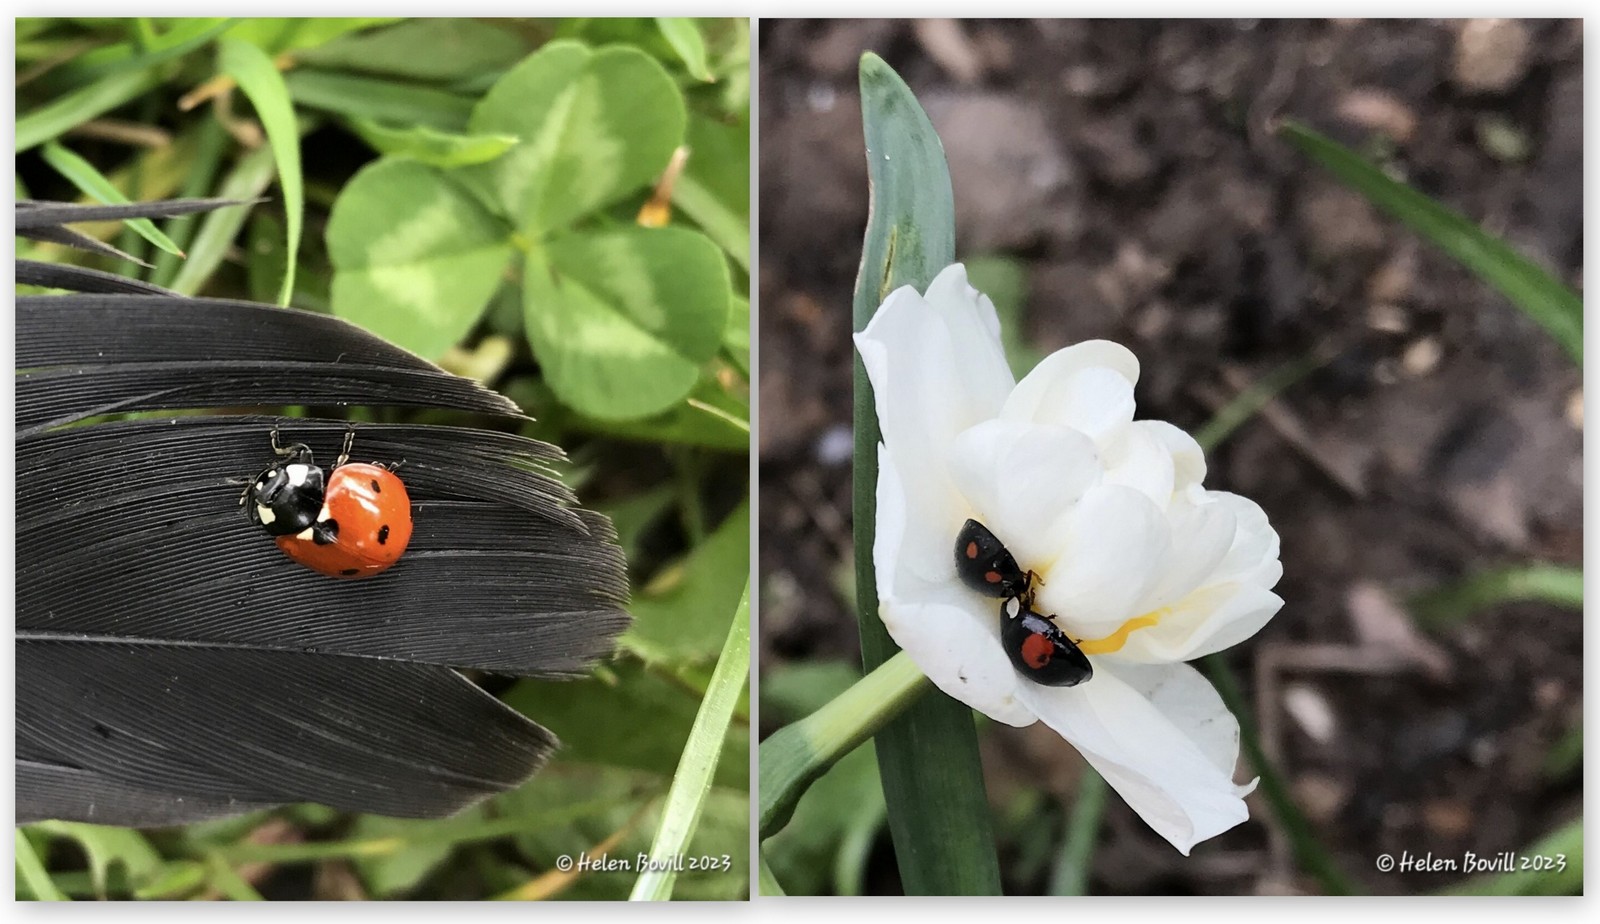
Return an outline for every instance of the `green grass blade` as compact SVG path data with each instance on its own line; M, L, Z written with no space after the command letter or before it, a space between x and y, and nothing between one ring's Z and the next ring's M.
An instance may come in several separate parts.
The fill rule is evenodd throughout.
M227 131L218 119L202 119L192 130L196 152L184 175L183 183L178 194L180 198L201 198L210 190L220 168L225 148L229 140ZM168 219L165 224L166 233L181 251L193 240L201 220L200 216L185 215ZM156 284L167 288L183 263L178 257L163 253L155 260L155 268L148 278Z
M1583 895L1583 825L1581 817L1568 823L1545 838L1512 855L1513 859L1532 862L1551 861L1555 868L1543 869L1521 869L1479 876L1446 890L1445 895ZM1478 858L1491 862L1499 858L1492 855Z
M908 894L1000 894L999 870L971 710L947 696L923 697L877 734L877 752L903 886ZM910 89L881 58L868 52L861 60L860 78L871 205L861 267L854 294L854 330L863 329L885 297L894 288L908 284L924 289L941 269L955 261L953 193L941 143ZM871 387L858 355L854 361L854 526L858 617L864 666L869 673L890 659L897 650L878 618L878 596L872 559L879 432Z
M705 44L696 20L682 17L657 17L656 23L666 41L684 64L690 75L699 81L712 82L716 79L709 68Z
M1441 629L1460 622L1473 613L1501 603L1513 601L1539 601L1583 611L1583 575L1581 569L1557 565L1533 564L1480 573L1456 584L1437 589L1422 595L1412 602L1412 611L1431 629Z
M1336 895L1356 894L1352 883L1338 867L1326 847L1317 839L1304 815L1294 801L1286 780L1267 758L1247 702L1231 669L1220 655L1210 655L1203 659L1202 666L1227 707L1239 719L1241 746L1249 762L1260 778L1259 790L1271 807L1289 840L1298 866L1319 881L1325 894Z
M47 901L68 901L68 897L57 888L24 832L19 827L15 832L15 862L16 874L20 884L24 884L31 892L34 900Z
M1298 123L1287 122L1278 129L1278 134L1368 199L1375 206L1410 227L1498 291L1540 325L1581 365L1583 313L1582 299L1557 279L1489 234L1461 214L1392 179L1350 150Z
M233 78L254 106L265 130L283 192L286 217L286 265L277 303L287 306L293 293L304 213L304 196L298 130L289 93L282 76L266 53L254 45L240 40L224 39L219 46L219 62L221 70Z
M456 94L388 79L305 69L297 69L287 76L286 83L295 102L301 105L349 117L360 117L406 126L427 126L441 131L457 133L465 132L474 104L474 99Z
M103 204L128 204L130 200L86 160L52 140L44 145L41 153L45 161L83 193ZM147 218L126 219L124 224L149 242L165 252L181 257L183 252Z
M207 853L205 861L210 885L225 898L236 901L264 901L263 896L247 881L218 852L212 851Z
M728 727L748 677L750 632L749 617L749 582L734 613L724 646L692 727L670 789L657 833L649 853L653 866L638 877L629 899L633 900L669 900L676 876L672 863L687 852L711 785Z
M1206 453L1225 440L1241 425L1261 410L1283 391L1309 374L1325 365L1337 355L1333 350L1315 350L1306 356L1284 363L1241 392L1216 412L1209 421L1192 435Z
M149 69L110 75L19 117L15 127L15 151L19 153L38 146L74 128L126 103L159 84L159 76Z
M1065 838L1050 883L1050 894L1060 896L1078 896L1087 894L1088 881L1109 790L1109 786L1098 773L1086 765L1069 815Z
M249 209L220 209L207 215L195 235L187 259L166 287L185 295L194 295L203 287L225 257L228 248L250 215ZM260 196L272 179L274 164L271 149L264 147L251 152L238 162L217 191L217 198L252 200Z

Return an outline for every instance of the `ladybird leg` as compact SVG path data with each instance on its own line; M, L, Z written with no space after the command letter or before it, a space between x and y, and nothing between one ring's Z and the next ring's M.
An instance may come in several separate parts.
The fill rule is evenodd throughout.
M355 432L354 427L348 429L345 435L340 453L335 462L333 468L338 468L344 465L348 462L353 443Z
M406 460L403 458L397 462L391 463L386 466L391 472L396 472L405 464Z
M283 447L279 442L279 430L275 427L270 433L273 452L280 457L303 457L308 460L312 457L311 451L307 445L300 443L293 443Z

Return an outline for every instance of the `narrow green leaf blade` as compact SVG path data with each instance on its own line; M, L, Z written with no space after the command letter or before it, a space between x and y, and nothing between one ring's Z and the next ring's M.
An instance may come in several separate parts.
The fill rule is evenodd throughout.
M221 70L233 78L254 106L265 131L276 165L286 213L286 266L277 303L287 306L292 295L304 215L304 196L298 131L288 90L282 77L270 57L258 47L242 40L227 38L219 43L219 62Z
M943 695L924 697L877 733L877 751L903 885L908 894L1000 894L999 870L971 710ZM854 329L863 329L888 293L902 284L925 288L939 271L954 261L954 213L952 188L941 142L910 89L881 58L869 53L861 59L860 78L871 200L864 251L854 296ZM855 358L854 526L858 612L864 666L870 673L898 651L878 618L878 596L872 558L876 509L878 423L870 384L859 356Z
M733 616L728 635L680 760L650 855L653 864L637 879L631 895L631 900L663 900L670 899L676 874L672 867L673 861L684 854L693 835L712 782L734 710L749 675L749 580Z
M82 192L104 204L127 204L131 201L107 178L87 161L54 140L44 146L41 153L47 163ZM166 252L181 257L182 251L147 218L125 219L126 225L152 244Z
M68 901L69 899L53 882L29 839L21 828L16 828L15 833L15 866L18 883L31 891L33 900L46 901Z
M656 22L663 36L676 54L683 62L690 75L701 81L712 82L716 79L709 69L704 40L694 19L679 17L657 17Z
M1527 600L1545 602L1583 612L1583 575L1581 569L1565 566L1545 564L1531 564L1478 573L1458 583L1431 591L1413 601L1413 610L1426 625L1436 630L1456 624L1475 612L1505 602Z
M1278 134L1368 199L1372 204L1417 232L1502 294L1543 328L1581 365L1583 314L1582 298L1532 262L1487 233L1463 215L1394 180L1346 148L1299 123L1287 122L1278 129Z
M227 250L250 215L249 209L223 209L207 214L188 249L188 256L166 287L181 294L194 295L203 287L226 256ZM270 183L273 174L274 164L271 150L264 147L250 153L240 160L224 179L216 194L220 198L252 200L260 196Z
M33 148L130 101L160 82L159 76L149 69L111 74L20 117L16 121L14 150L19 153Z

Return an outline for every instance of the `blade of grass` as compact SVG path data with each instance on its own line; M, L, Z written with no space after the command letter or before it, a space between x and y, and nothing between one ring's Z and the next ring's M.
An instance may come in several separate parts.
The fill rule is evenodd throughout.
M16 122L14 150L18 153L29 150L61 135L72 128L91 120L126 103L159 84L159 76L149 69L110 75L19 117Z
M194 295L203 287L225 257L228 248L249 216L249 209L224 209L207 215L195 235L186 260L166 287L185 295ZM259 197L271 181L274 168L272 152L267 148L260 148L250 153L238 162L217 191L220 198L254 200Z
M48 164L86 195L104 204L128 204L130 200L86 160L52 140L45 144L41 153ZM125 220L125 225L161 250L179 257L183 256L181 249L145 217Z
M1542 327L1581 365L1582 361L1583 303L1579 296L1541 268L1484 231L1461 214L1396 181L1348 149L1305 126L1291 121L1278 126L1277 134L1323 166L1386 213L1411 228L1498 291Z
M749 674L749 582L734 614L728 635L686 743L666 801L662 819L650 851L651 865L636 881L629 900L669 900L676 877L674 861L687 851L710 788L732 715Z
M1330 852L1316 837L1292 796L1285 780L1266 757L1247 703L1232 671L1220 655L1210 655L1203 659L1203 667L1227 707L1238 719L1242 747L1250 763L1260 778L1259 790L1268 802L1288 837L1299 867L1317 879L1326 894L1341 895L1355 894L1352 884L1335 863Z
M1090 767L1085 766L1068 820L1065 838L1052 874L1049 889L1051 895L1064 896L1078 896L1087 894L1089 875L1109 789L1103 778Z
M195 139L190 142L188 137L180 136L179 144L193 143L195 147L194 159L185 174L179 194L181 198L198 198L210 189L220 168L228 134L218 118L203 119L189 134ZM192 216L180 216L168 220L165 224L166 233L180 251L192 241L201 220ZM164 287L168 286L177 273L182 262L178 257L164 253L157 257L155 269L150 274L151 282Z
M256 46L240 40L224 39L219 43L219 64L222 71L233 78L254 106L265 130L276 165L280 185L283 191L287 230L286 265L277 303L287 306L293 293L304 210L304 196L298 130L289 93L282 76L270 57Z
M1281 365L1241 392L1215 413L1193 436L1205 451L1209 452L1268 404L1280 393L1312 372L1320 368L1337 356L1337 350L1333 348L1322 348Z
M1583 575L1581 569L1549 564L1533 564L1511 567L1477 574L1459 583L1436 589L1421 595L1412 601L1412 611L1431 629L1442 629L1460 622L1473 613L1505 602L1518 601L1539 601L1583 611Z
M224 897L236 901L263 901L263 897L228 862L214 851L207 854L205 864L209 874L208 878L210 886Z
M922 698L878 733L877 752L900 873L906 894L1000 894L999 870L971 710L951 698L938 696ZM924 289L941 269L955 261L953 193L941 143L925 113L904 81L879 57L868 52L860 62L860 82L870 190L869 220L854 298L854 330L862 330L890 290L908 284ZM878 618L878 597L872 557L876 507L878 425L871 386L859 356L854 357L854 537L856 553L857 612L865 670L874 671L898 651Z
M367 118L389 123L412 126L426 126L442 131L456 133L465 131L473 106L472 99L452 93L392 80L321 71L303 67L288 75L286 83L293 98L298 104L345 116Z
M18 880L30 890L34 899L42 901L69 901L68 897L58 889L52 880L23 830L19 827L15 832L15 864Z

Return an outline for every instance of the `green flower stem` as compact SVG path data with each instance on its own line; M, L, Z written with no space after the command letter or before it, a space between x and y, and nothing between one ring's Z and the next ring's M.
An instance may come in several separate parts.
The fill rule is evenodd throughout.
M834 763L870 737L933 686L905 653L900 652L817 711L773 734L760 744L760 837L765 839L783 828L806 789Z
M1050 894L1060 896L1075 896L1087 894L1088 881L1109 790L1108 783L1092 768L1085 766L1067 823L1066 837L1050 882Z
M15 862L17 879L31 891L34 899L44 901L63 901L70 900L56 886L22 829L18 828L15 832Z

